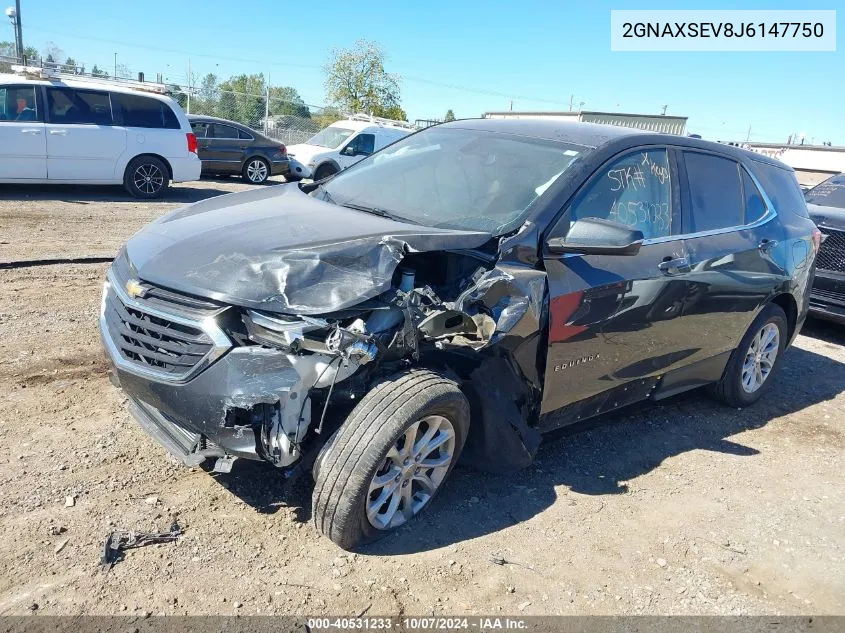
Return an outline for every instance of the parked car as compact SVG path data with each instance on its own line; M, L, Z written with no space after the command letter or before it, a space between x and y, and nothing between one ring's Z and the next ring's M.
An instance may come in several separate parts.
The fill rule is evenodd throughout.
M701 140L584 123L519 120L465 120L432 127L404 138L322 183L294 183L201 201L153 222L127 242L107 274L100 324L114 382L123 389L141 426L189 466L213 459L216 471L228 471L236 459L264 460L291 474L311 469L315 478L313 514L317 528L345 549L380 537L411 519L429 504L462 454L468 464L504 473L531 463L543 433L643 400L656 400L701 386L730 407L749 406L763 395L785 351L804 323L818 238L791 168L761 155Z
M0 183L122 184L131 195L142 198L157 198L166 191L170 183L197 180L200 174L196 140L186 117L177 103L168 96L102 80L50 78L33 79L31 74L2 74L0 78Z
M287 177L290 172L290 164L285 145L241 124L223 119L197 115L187 115L198 141L198 153L202 163L202 173L208 175L241 175L245 181L255 184L263 184L270 176L281 175Z
M289 155L306 167L302 177L322 180L360 161L366 157L414 131L413 126L405 123L370 117L352 119L339 121L330 125L302 144L291 145L288 149Z
M815 221L824 237L816 262L816 272L811 294L810 311L815 316L840 323L845 323L845 174L841 173L831 177L804 193L811 218Z

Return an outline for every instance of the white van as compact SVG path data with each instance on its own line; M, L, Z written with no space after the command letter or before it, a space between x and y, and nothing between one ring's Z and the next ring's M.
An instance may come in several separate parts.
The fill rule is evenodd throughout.
M321 180L354 164L373 153L413 132L416 128L407 123L363 115L357 115L352 118L335 122L318 133L305 143L287 146L288 156L293 158L303 166L301 177Z
M104 81L50 77L34 79L29 74L0 74L0 183L121 184L133 195L142 198L154 198L163 194L171 182L199 180L201 163L197 155L197 140L185 115L177 103L168 96Z

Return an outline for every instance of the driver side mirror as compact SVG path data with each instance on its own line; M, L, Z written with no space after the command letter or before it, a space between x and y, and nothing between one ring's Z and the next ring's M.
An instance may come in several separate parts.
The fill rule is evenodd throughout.
M352 142L341 151L341 155L353 157L358 155L358 151Z
M560 254L570 253L583 254L622 255L636 255L639 251L644 238L643 233L620 223L598 218L588 217L574 221L571 226L566 236L550 238L547 242L547 248L551 253Z

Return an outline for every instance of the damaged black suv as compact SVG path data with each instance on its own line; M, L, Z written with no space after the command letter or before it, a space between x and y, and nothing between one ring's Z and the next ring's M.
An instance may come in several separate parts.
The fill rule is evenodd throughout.
M113 365L112 378L126 393L139 424L186 464L212 463L217 471L229 471L237 458L264 460L290 474L310 468L314 473L313 514L317 528L345 549L372 540L407 522L430 503L458 459L500 473L530 464L544 432L645 399L658 399L703 385L729 406L746 406L759 398L805 318L818 240L792 170L781 163L734 147L617 127L547 121L477 120L448 123L410 135L322 183L280 185L206 200L163 216L131 238L110 268L102 299L101 335Z

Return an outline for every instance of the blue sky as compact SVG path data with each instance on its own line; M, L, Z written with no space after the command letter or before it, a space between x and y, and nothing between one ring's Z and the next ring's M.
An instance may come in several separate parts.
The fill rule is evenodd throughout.
M688 130L715 140L745 140L750 125L752 140L782 142L792 133L805 133L808 140L845 145L845 82L841 81L845 58L839 37L836 52L774 53L639 53L610 51L610 10L614 8L669 9L674 8L835 9L836 3L744 2L740 7L727 1L685 5L675 2L629 3L486 0L407 2L302 2L255 0L245 3L216 0L146 0L142 4L97 0L21 0L25 44L42 49L50 40L79 63L112 69L116 52L119 62L152 78L160 71L175 83L185 83L189 59L194 72L227 75L244 72L265 72L273 84L295 86L308 104L325 103L322 68L332 47L350 47L358 37L378 41L388 54L387 69L402 76L402 104L410 118L442 118L449 107L460 117L473 117L489 110L518 110L567 110L573 94L576 109L582 100L584 109L657 114L667 104L669 114L689 116ZM13 39L9 22L0 22L0 40Z

